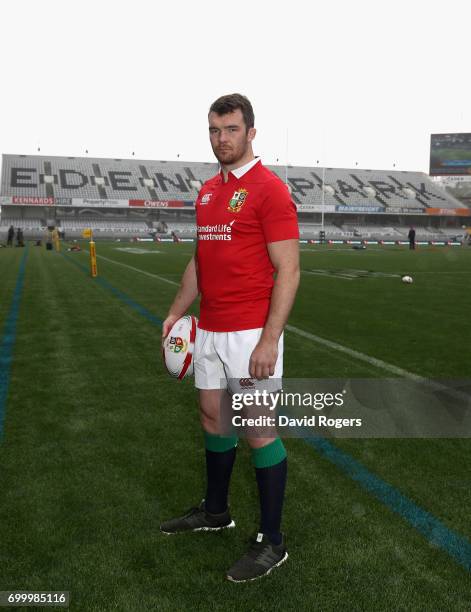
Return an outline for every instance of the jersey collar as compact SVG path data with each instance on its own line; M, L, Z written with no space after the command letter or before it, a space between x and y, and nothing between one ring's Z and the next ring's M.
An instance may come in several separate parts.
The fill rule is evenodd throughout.
M229 172L229 176L231 173L236 179L240 179L243 176L258 163L262 161L260 157L255 157L255 158L242 166L238 168L234 169ZM222 178L222 168L220 172Z

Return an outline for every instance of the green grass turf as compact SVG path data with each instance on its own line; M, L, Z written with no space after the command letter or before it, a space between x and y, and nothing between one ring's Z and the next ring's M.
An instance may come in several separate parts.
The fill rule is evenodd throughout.
M73 610L178 610L468 610L471 606L470 574L301 440L288 439L289 474L284 523L291 557L286 565L267 579L245 586L224 582L224 572L243 551L248 537L256 528L259 508L249 450L241 443L231 489L232 510L238 527L225 533L164 537L158 533L158 523L198 502L204 490L204 453L192 380L178 383L167 377L159 360L159 329L90 278L70 260L87 265L87 253L61 255L30 246L28 256L0 457L0 589L70 590ZM468 377L471 359L468 337L471 249L422 249L412 254L405 249L370 249L366 251L316 248L302 253L302 269L357 269L413 275L416 283L407 287L397 278L361 278L353 281L304 274L290 324L427 377ZM455 531L471 539L469 522L471 445L469 440L339 440L335 443ZM98 243L99 275L162 319L177 287L101 257L177 282L193 250L190 244L137 245L149 253L133 254L115 249L136 247L135 243ZM287 332L284 374L289 377L375 377L388 375L372 366ZM7 316L23 250L0 250L0 322Z

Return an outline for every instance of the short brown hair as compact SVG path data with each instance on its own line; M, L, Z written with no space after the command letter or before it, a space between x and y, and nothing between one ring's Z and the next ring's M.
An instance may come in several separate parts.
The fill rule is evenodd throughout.
M248 98L240 94L236 93L219 97L216 101L214 101L209 110L209 113L213 112L220 116L233 112L240 109L242 113L247 130L254 127L254 120L255 122L254 112L251 103Z

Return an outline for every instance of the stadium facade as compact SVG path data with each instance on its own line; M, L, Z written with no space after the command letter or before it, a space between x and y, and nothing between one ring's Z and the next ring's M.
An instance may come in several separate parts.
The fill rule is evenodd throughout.
M3 155L0 200L1 209L0 240L10 224L23 228L26 237L40 237L48 227L55 226L70 238L78 238L85 227L93 227L96 237L163 237L167 236L194 237L194 203L200 185L217 172L217 164L193 162L17 155ZM269 166L288 186L298 209L302 238L318 238L322 229L328 238L347 238L351 237L404 239L411 225L416 227L419 238L434 239L455 237L463 232L463 226L471 225L471 209L423 173L417 172L283 166Z

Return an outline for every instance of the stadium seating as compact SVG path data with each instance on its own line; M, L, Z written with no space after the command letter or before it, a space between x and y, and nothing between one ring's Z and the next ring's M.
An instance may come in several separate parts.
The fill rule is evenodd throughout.
M323 229L327 238L338 237L349 237L353 236L353 230L344 229L335 225L326 223L323 228L321 224L307 223L300 222L299 226L300 236L302 238L319 238L320 232Z
M149 227L145 222L131 221L123 221L96 219L62 219L60 222L61 229L68 231L82 231L86 228L91 228L96 231L126 232L131 233L149 233Z
M355 225L351 226L344 223L344 229L350 228L352 230L355 237L368 238L383 238L387 237L392 238L400 238L402 235L397 232L394 227L388 227L369 225Z
M195 223L176 223L172 222L167 224L167 228L168 228L166 233L170 233L174 232L178 234L192 234L196 235L196 227Z
M153 234L195 237L194 205L198 186L217 172L217 165L210 163L181 162L13 155L3 155L1 191L4 219L0 227L14 225L39 236L46 226L55 223L71 237L78 237L85 227L92 227L101 237L126 234L148 237ZM406 239L409 222L416 225L418 239L431 240L457 235L462 227L458 216L447 230L426 229L433 219L424 212L429 207L447 210L463 208L463 204L423 173L413 172L309 167L269 166L284 182L287 174L292 197L297 204L301 239L318 239L322 226L319 221L324 211L324 229L327 239L372 238Z
M20 227L24 230L38 230L46 228L46 221L38 218L19 218L7 217L2 219L0 226L0 230L7 230L12 224L16 228Z
M5 196L55 198L58 204L70 204L71 198L103 200L180 200L190 202L195 200L197 192L193 181L204 182L217 172L217 164L194 162L174 162L93 158L76 158L45 156L4 155L1 194ZM369 211L403 212L407 208L410 212L428 207L452 208L463 207L461 203L421 172L385 171L357 169L325 169L325 185L331 187L326 190L322 188L322 167L288 167L288 178L293 198L301 210L324 204L328 207L335 206L345 210L359 208ZM281 166L269 166L284 182L287 168Z

